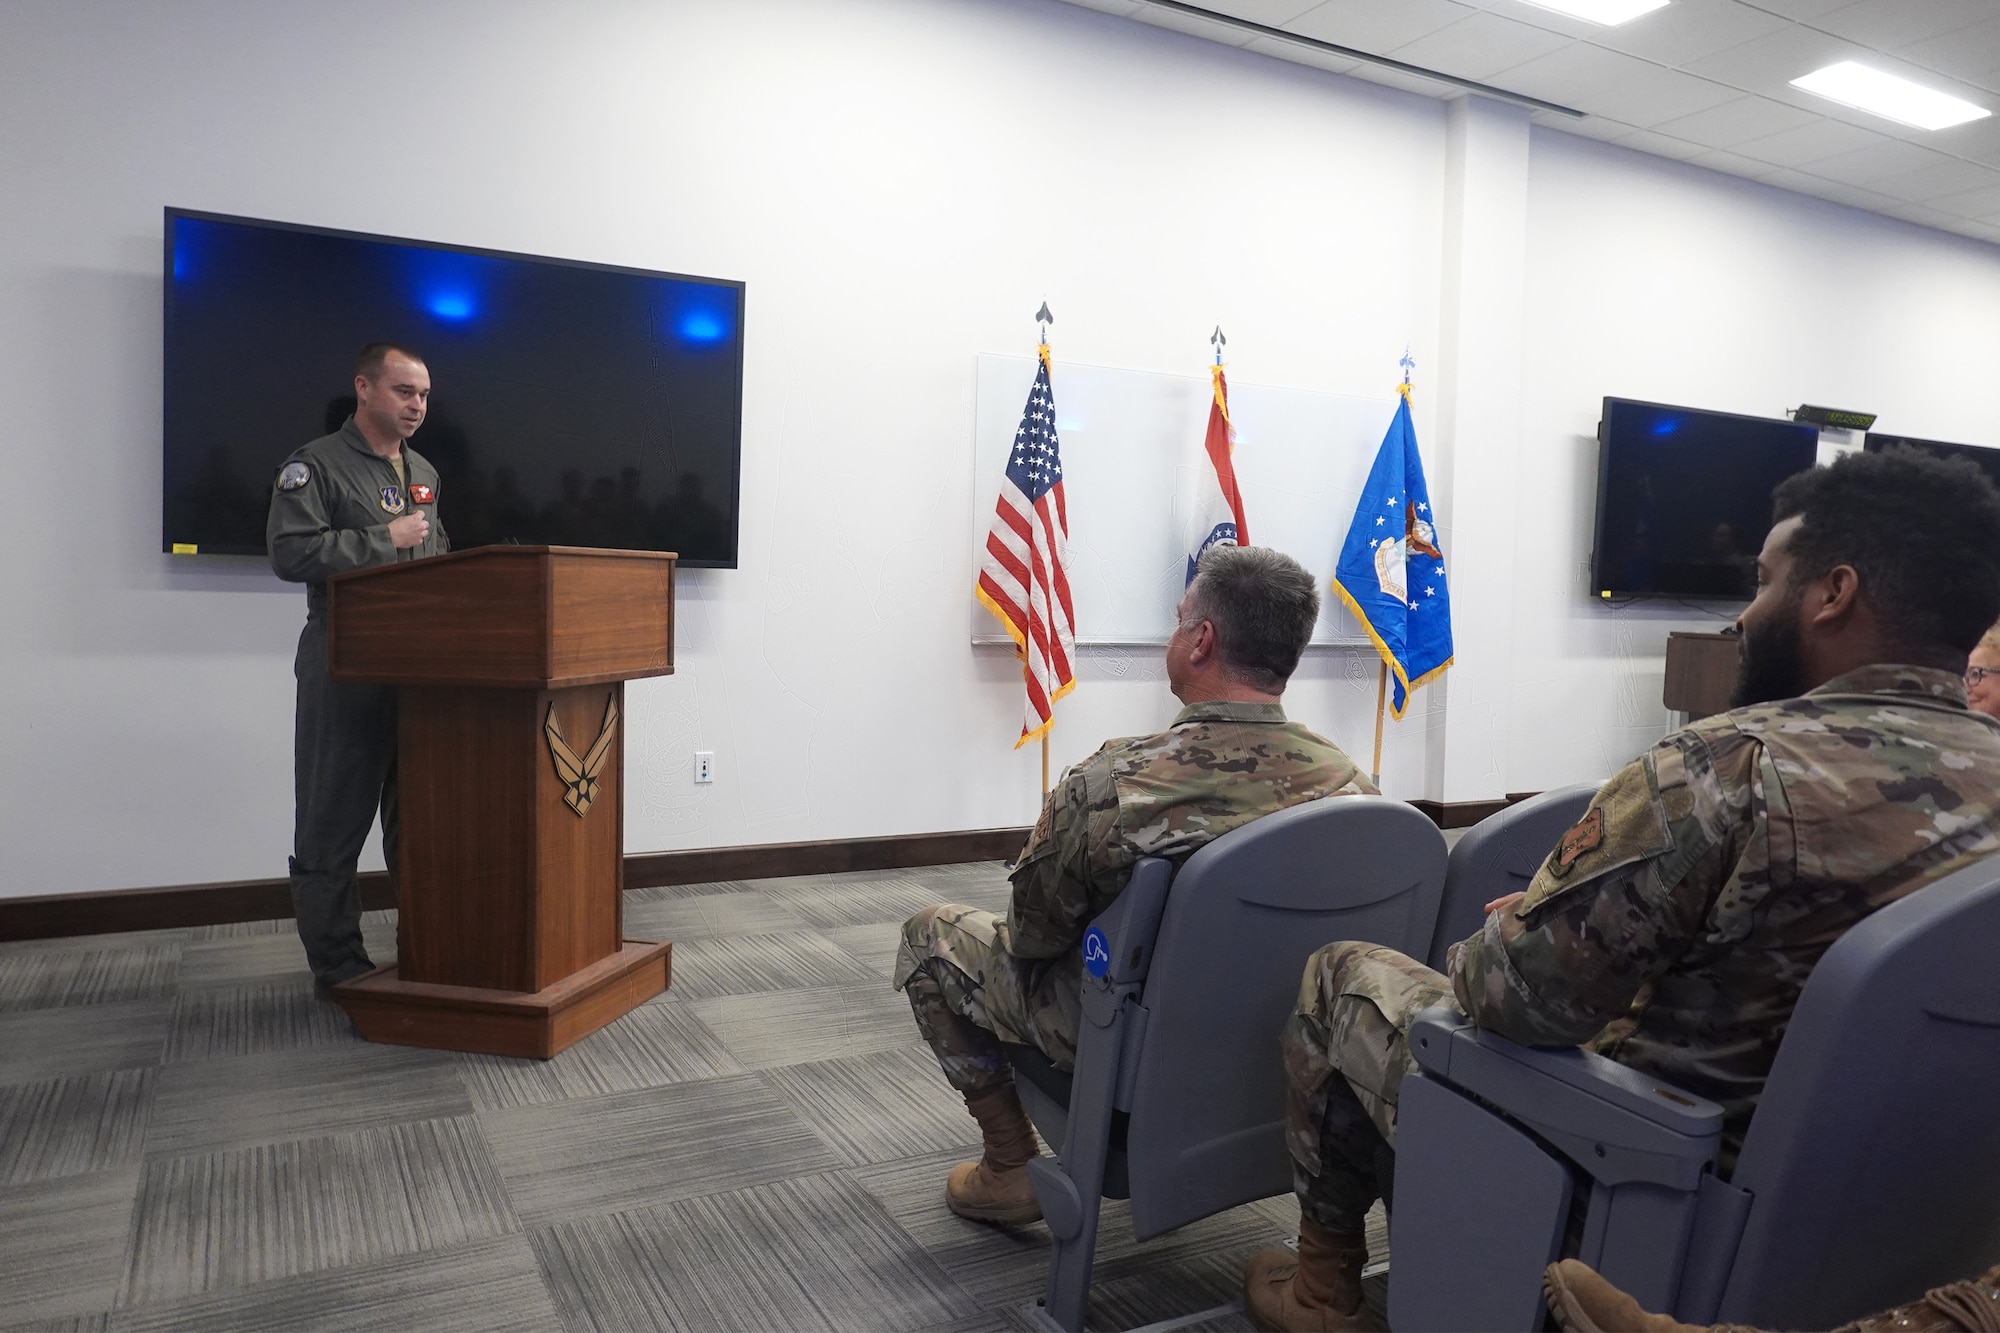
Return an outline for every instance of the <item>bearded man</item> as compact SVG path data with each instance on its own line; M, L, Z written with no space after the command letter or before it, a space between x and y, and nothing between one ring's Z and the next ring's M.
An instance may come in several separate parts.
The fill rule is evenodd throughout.
M1897 451L1853 455L1789 478L1774 491L1774 522L1757 562L1758 594L1739 619L1742 661L1734 708L1676 732L1614 776L1547 858L1528 890L1493 901L1480 933L1452 947L1444 975L1380 946L1337 942L1307 961L1298 1008L1280 1039L1288 1083L1288 1139L1302 1215L1298 1255L1276 1248L1251 1258L1245 1300L1260 1329L1380 1329L1361 1296L1365 1213L1392 1189L1398 1092L1409 1068L1408 1023L1423 1008L1453 1002L1475 1025L1532 1047L1584 1046L1724 1106L1724 1169L1734 1161L1800 992L1817 961L1844 932L1880 908L2000 848L2000 721L1967 709L1966 658L2000 611L2000 494L1974 465Z

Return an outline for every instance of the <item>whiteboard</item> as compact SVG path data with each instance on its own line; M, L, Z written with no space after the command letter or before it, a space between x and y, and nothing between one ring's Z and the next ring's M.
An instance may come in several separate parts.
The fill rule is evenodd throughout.
M1052 375L1070 538L1070 577L1079 646L1164 645L1183 589L1195 476L1191 466L1205 433L1211 393L1209 377L1169 375L1055 361ZM1364 483L1396 408L1396 395L1366 398L1231 382L1230 407L1236 438L1235 466L1251 540L1287 553L1315 575L1324 601L1312 644L1365 645L1368 639L1331 590L1331 577ZM981 354L977 358L973 537L975 570L994 516L994 506L1037 363L1035 358ZM990 613L969 597L974 643L1010 642Z

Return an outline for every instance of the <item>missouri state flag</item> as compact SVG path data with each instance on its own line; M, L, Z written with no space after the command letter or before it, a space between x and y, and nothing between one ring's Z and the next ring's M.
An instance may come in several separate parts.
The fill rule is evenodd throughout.
M1022 662L1026 698L1023 726L1014 748L1045 735L1052 725L1054 703L1075 688L1074 614L1067 570L1069 559L1063 477L1050 378L1050 353L1045 343L1039 349L1040 363L1014 440L981 561L974 595L1005 627Z
M1249 544L1243 504L1233 465L1233 431L1230 423L1224 367L1219 363L1212 367L1212 394L1202 453L1194 465L1194 504L1184 584L1192 584L1201 555L1210 547L1221 544L1244 546Z
M1409 693L1447 670L1453 658L1449 592L1411 415L1408 387L1404 385L1396 413L1379 448L1338 561L1332 585L1365 630L1394 678L1391 715L1400 720L1407 710Z

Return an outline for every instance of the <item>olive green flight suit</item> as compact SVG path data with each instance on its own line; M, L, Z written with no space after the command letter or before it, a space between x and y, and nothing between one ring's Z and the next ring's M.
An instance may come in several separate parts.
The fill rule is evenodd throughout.
M401 452L405 478L391 461L374 453L350 416L341 430L298 448L276 474L266 529L271 562L279 578L308 584L308 615L295 658L295 831L289 881L299 933L315 978L323 986L347 980L373 968L362 944L356 864L370 827L380 810L388 868L394 882L399 844L396 789L397 695L395 686L335 682L328 678L326 579L345 571L445 553L450 545L437 511L437 469L406 445ZM429 535L419 547L397 550L388 532L389 522L420 509L430 517Z

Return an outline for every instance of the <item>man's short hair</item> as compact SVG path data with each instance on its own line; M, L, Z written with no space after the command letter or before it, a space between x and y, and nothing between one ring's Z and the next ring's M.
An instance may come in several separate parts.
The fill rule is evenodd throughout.
M1191 590L1190 614L1210 622L1215 630L1218 655L1229 676L1240 683L1272 693L1280 691L1296 667L1319 616L1320 598L1313 576L1289 556L1270 548L1215 545L1202 555Z
M408 347L397 343L386 341L373 341L363 346L357 355L355 370L357 376L373 381L379 377L388 358L394 354L421 365L427 364L421 355Z
M1880 452L1847 454L1830 465L1800 472L1780 483L1773 493L1774 523L1800 515L1804 522L1789 540L1794 585L1813 579L1842 564L1852 566L1888 637L1920 664L1930 658L1964 657L2000 616L2000 495L1986 475L1967 459L1937 457L1906 446Z

